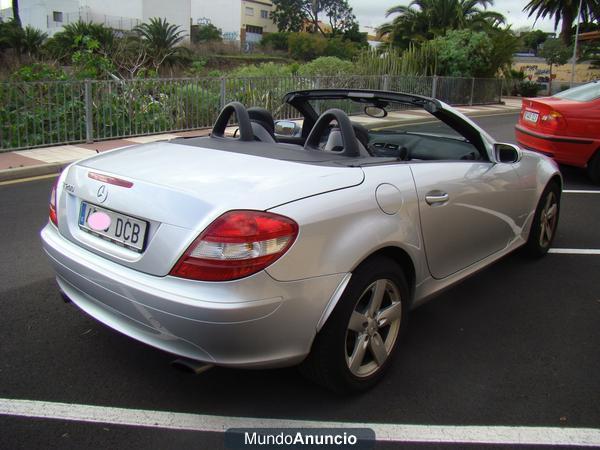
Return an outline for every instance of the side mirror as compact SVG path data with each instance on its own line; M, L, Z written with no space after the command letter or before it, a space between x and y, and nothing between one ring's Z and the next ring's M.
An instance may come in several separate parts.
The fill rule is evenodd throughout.
M290 137L300 136L301 128L296 122L283 120L275 121L275 130L274 128L275 135Z
M494 146L494 151L496 160L501 163L506 163L510 164L515 163L521 160L522 153L519 147L515 145L507 143L495 143Z

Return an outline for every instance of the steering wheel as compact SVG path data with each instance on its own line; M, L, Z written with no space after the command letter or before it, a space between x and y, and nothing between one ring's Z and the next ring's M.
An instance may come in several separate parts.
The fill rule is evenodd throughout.
M344 156L355 157L360 157L360 152L358 144L352 124L346 113L339 109L329 109L322 114L317 120L310 133L306 141L304 149L309 150L323 151L319 146L320 141L332 120L336 120L340 129L343 146L343 151L337 153Z
M239 102L231 102L224 107L216 120L211 133L211 136L220 137L224 137L226 127L235 112L239 125L239 133L240 135L239 140L244 141L254 141L254 135L248 113L244 105Z

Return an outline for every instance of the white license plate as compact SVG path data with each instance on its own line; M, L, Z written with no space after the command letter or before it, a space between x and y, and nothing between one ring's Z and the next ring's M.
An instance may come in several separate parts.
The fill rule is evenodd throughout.
M539 115L537 112L527 111L525 111L523 118L528 121L535 123L537 122Z
M81 229L102 238L124 247L140 252L143 250L146 238L147 222L91 204L86 202L82 202L79 217L79 225ZM89 217L95 212L101 212L106 214L110 219L110 224L106 229L100 230L93 228L88 222Z

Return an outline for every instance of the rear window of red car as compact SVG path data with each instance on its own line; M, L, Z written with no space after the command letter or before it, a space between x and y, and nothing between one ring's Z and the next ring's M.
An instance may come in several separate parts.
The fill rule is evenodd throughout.
M567 90L554 95L554 97L565 99L567 100L582 101L582 102L594 100L600 97L600 82L593 82L588 84L587 84L570 89Z

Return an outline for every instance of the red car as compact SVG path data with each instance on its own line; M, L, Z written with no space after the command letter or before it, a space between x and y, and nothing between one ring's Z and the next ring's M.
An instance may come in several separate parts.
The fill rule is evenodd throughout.
M600 183L600 82L596 81L567 90L550 97L538 98L523 98L519 120L515 131L517 141L523 148L536 151L550 156L559 163L577 167L586 168L591 179L596 183Z

